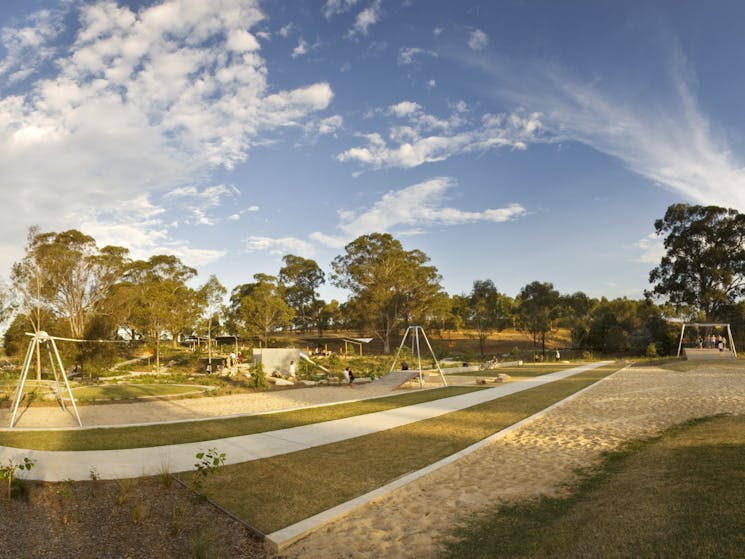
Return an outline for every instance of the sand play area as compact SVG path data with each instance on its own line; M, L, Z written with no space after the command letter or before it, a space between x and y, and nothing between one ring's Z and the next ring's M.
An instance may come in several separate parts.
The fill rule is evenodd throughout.
M446 537L481 513L501 504L540 496L561 494L566 484L576 479L576 469L598 463L603 451L615 449L624 441L656 435L667 428L690 419L724 413L745 415L745 367L735 362L702 363L695 371L679 372L653 367L623 369L486 447L359 508L313 532L282 551L282 558L436 558ZM300 389L262 393L125 404L80 406L85 425L140 423L214 417L291 408L379 396L397 391L381 382L364 385ZM75 426L73 418L54 407L29 407L20 418L19 427ZM0 411L0 420L7 425L7 409Z
M602 452L616 448L624 441L652 436L669 427L693 418L723 413L745 414L745 369L736 365L702 365L701 369L688 372L674 372L657 368L631 368L622 370L532 422L514 431L501 440L365 506L309 535L284 551L281 556L291 558L436 558L443 537L455 530L459 523L467 523L480 512L497 505L538 496L560 494L564 484L575 479L574 469L598 463Z

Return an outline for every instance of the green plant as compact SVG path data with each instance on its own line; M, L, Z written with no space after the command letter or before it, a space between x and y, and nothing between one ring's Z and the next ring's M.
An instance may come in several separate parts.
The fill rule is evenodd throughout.
M253 369L249 383L250 387L262 389L268 387L268 382L266 379L266 375L264 369L263 364L260 360Z
M225 464L226 458L226 453L219 453L217 449L212 448L206 451L201 451L196 454L197 461L194 465L195 469L195 474L193 478L192 484L196 490L200 488L205 478L217 474L220 468Z
M19 493L24 493L23 488L26 484L19 484L16 478L16 473L18 470L23 471L30 471L35 464L34 460L24 457L23 462L21 463L15 463L12 458L8 460L7 464L0 466L0 479L7 481L8 487L8 497L13 499L13 491L14 485L17 485L19 489Z

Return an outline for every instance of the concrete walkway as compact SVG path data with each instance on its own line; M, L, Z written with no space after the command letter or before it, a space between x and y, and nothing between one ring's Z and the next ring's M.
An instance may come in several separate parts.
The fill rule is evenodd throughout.
M100 479L117 479L193 470L196 453L213 447L226 454L228 464L240 463L287 453L357 437L427 419L476 405L568 377L610 363L605 361L569 369L470 393L405 407L331 421L275 431L202 442L133 449L97 451L42 451L0 447L0 463L7 463L10 459L20 463L26 456L36 461L35 467L28 473L27 478L49 481L76 480L90 479L92 469Z

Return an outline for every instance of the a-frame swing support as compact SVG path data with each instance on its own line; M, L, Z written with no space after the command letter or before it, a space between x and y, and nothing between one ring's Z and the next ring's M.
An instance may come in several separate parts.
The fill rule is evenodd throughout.
M392 364L389 373L393 371L403 348L406 342L407 338L410 338L412 347L412 357L416 354L418 376L420 388L423 388L423 374L420 341L420 333L425 342L434 362L436 368L442 380L444 386L447 386L447 382L441 368L426 334L421 326L408 326L396 353Z
M69 382L55 340L59 338L49 336L44 330L36 333L25 334L32 337L27 350L19 383L16 389L12 410L11 418L9 427L13 428L15 424L17 412L24 393L24 389L33 356L41 344L46 344L47 350L56 384L56 389L55 393L63 410L66 411L64 400L59 388L59 376L63 377L62 378L74 412L75 417L80 427L84 427L83 426Z
M735 347L729 323L683 323L681 329L677 354L676 357L680 357L681 354L686 327L692 327L721 328L726 327L727 335L730 349L734 356L737 357L737 353Z

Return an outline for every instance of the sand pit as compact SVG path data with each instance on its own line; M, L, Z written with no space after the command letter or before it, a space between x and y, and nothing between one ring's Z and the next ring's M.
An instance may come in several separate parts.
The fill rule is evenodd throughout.
M598 463L602 452L616 448L624 441L652 436L669 427L690 419L722 413L745 414L745 370L736 364L709 366L703 365L701 369L688 372L674 372L656 368L636 368L623 370L536 420L516 430L497 442L365 506L309 535L282 552L282 557L367 558L421 558L436 557L446 535L493 506L543 495L559 495L566 483L576 479L575 469Z

